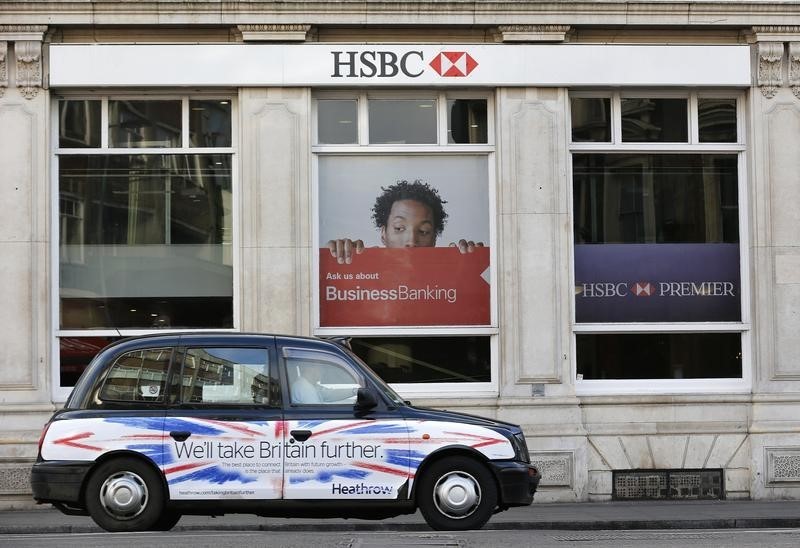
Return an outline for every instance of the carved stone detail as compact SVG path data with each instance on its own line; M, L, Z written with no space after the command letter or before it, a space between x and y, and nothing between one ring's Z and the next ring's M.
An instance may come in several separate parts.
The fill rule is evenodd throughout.
M800 448L791 447L793 448L765 448L766 453L767 479L768 484L795 483L800 483Z
M782 73L783 43L779 42L763 42L758 44L758 53L759 57L758 72L758 85L761 89L762 94L768 98L772 98L777 92L778 88L782 86Z
M565 41L571 28L569 25L542 24L544 25L501 25L497 27L496 40L503 42L514 42Z
M37 41L17 41L15 44L16 68L16 84L22 94L26 99L30 99L36 96L42 85L41 42Z
M45 32L47 31L48 27L44 25L0 25L0 40L5 41L20 41L25 40L42 41Z
M5 90L8 86L7 56L8 43L4 41L0 41L0 98L4 95Z
M540 487L571 487L573 478L572 467L573 460L571 452L543 452L531 454L531 463L541 472L542 476Z
M796 97L800 98L800 42L789 42L789 60L788 83L793 93Z
M306 41L308 33L311 29L311 25L305 24L243 24L238 26L239 31L241 32L243 41Z

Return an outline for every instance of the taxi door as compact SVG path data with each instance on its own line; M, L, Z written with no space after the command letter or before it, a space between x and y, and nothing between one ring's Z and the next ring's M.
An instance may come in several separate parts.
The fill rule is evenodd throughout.
M168 409L164 425L164 444L165 462L163 470L172 500L201 499L279 499L282 495L283 464L280 448L282 441L281 426L280 385L277 380L273 337L264 337L253 341L253 346L238 346L222 339L216 343L213 338L199 345L179 347L176 355L171 394L174 402Z
M350 500L377 499L392 500L409 498L409 438L406 423L400 412L389 407L382 401L372 410L360 412L354 406L358 389L369 386L369 381L357 366L341 355L319 349L300 348L278 344L286 387L284 391L284 498L298 500Z

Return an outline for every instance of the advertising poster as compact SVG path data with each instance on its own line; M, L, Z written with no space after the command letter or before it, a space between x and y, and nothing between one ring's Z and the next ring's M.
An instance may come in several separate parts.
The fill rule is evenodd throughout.
M733 322L741 320L739 244L713 243L709 244L580 244L575 246L575 279L576 323L628 322L696 322L700 321Z
M324 156L319 159L319 298L321 327L423 326L490 325L490 278L488 166L486 156Z

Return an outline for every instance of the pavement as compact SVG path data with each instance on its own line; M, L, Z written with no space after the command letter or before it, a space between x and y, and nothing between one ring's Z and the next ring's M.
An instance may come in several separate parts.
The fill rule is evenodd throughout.
M535 503L529 507L513 508L493 516L484 529L504 530L519 529L577 530L691 529L764 528L800 528L800 501L768 501L672 500L668 501L627 501L560 503ZM419 531L430 530L418 512L410 515L376 521L353 519L305 519L265 518L247 514L230 514L218 517L198 516L184 516L172 530L183 531ZM0 511L0 534L53 533L84 533L101 531L89 517L64 515L48 504L31 510Z

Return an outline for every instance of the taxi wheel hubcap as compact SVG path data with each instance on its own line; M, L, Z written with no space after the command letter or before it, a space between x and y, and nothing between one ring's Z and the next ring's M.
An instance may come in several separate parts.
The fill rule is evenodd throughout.
M471 475L462 471L454 471L444 475L437 481L433 491L434 503L439 511L447 517L455 519L462 519L472 514L479 505L481 498L481 490L478 481Z
M143 479L138 475L129 471L122 471L109 476L103 483L100 490L100 500L102 505L108 513L118 519L126 520L135 518L144 510L148 502L148 489Z

